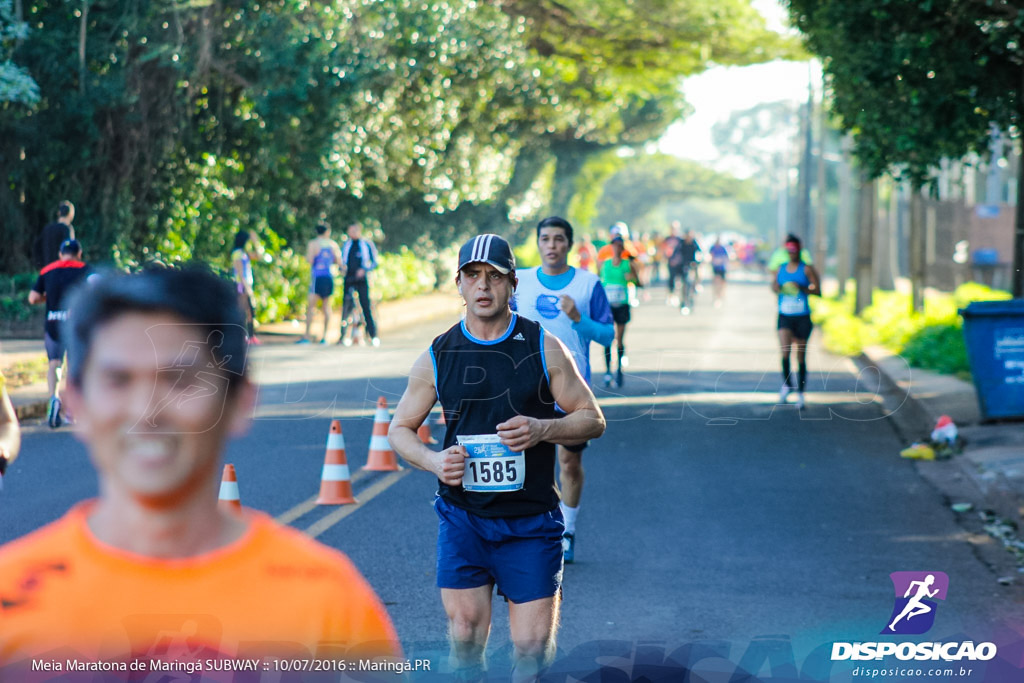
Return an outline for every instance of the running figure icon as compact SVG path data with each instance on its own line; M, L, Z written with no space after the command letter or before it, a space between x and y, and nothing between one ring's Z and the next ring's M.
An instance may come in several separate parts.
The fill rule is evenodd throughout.
M909 621L912 617L921 615L932 611L933 607L921 601L925 598L932 598L939 593L939 587L932 591L928 590L935 583L935 576L929 573L924 580L911 582L903 597L908 598L916 586L916 591L899 614L889 625L889 630L895 632L895 625L904 618Z

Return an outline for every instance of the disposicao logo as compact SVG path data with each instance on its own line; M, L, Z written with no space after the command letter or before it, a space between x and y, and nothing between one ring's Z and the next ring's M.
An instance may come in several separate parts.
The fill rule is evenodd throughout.
M936 571L924 572L903 572L890 573L895 592L894 608L887 625L880 634L920 635L930 630L934 623L938 604L935 600L945 600L949 584L949 578L945 573Z
M890 574L894 590L894 605L886 627L881 631L881 635L919 635L928 632L934 624L938 605L937 600L945 600L949 584L949 578L945 573L936 571L921 572L894 572ZM893 655L900 660L986 661L994 658L998 652L995 644L989 642L975 643L971 641L958 642L833 642L831 657L832 661L851 660L878 660Z

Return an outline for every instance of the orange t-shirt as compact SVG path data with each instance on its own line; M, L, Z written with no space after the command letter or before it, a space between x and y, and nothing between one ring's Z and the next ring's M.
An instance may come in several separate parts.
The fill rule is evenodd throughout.
M161 659L174 661L273 656L343 658L401 655L396 632L379 598L346 556L272 520L263 513L245 510L248 528L240 540L203 556L172 560L148 558L107 546L96 539L86 525L92 501L74 506L63 518L0 549L0 667L32 657L108 662Z
M614 254L612 245L610 243L601 247L597 254L597 261L598 273L600 269L604 262L612 258ZM623 246L623 255L627 258L638 259L638 251L631 241L625 240Z
M579 264L581 269L593 272L596 264L597 256L597 251L592 244L581 244L577 249Z

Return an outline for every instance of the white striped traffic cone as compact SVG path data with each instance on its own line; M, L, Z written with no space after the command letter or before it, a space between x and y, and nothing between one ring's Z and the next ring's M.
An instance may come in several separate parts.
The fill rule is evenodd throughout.
M342 432L340 421L336 419L332 420L328 436L319 497L316 502L319 505L336 505L353 504L359 502L353 497L349 468L347 463L344 438Z
M222 480L219 493L218 506L222 509L230 511L234 513L241 513L242 509L240 502L239 488L235 469L233 464L225 464L223 469Z
M428 419L423 422L417 431L417 434L421 440L422 443L430 445L431 444L436 444L437 442L432 436Z
M382 396L378 399L374 422L373 430L370 442L367 463L362 469L372 471L396 471L401 469L398 464L396 455L392 449L387 437L390 420L386 399Z

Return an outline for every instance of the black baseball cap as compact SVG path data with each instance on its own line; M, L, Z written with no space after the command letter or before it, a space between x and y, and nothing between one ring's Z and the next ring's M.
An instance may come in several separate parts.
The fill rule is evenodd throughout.
M75 239L69 239L62 242L57 253L73 255L79 253L81 250L81 246L79 241Z
M516 268L514 255L508 241L495 234L483 234L472 238L462 245L459 252L459 270L471 263L479 262L490 264L503 274L507 274Z

